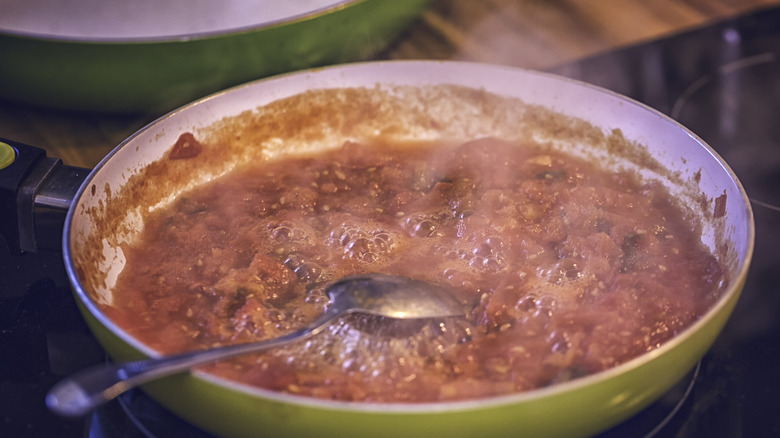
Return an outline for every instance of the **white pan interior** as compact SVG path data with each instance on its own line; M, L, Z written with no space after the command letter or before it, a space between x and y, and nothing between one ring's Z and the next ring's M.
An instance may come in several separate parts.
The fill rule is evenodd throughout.
M0 15L0 31L55 38L70 39L132 40L156 39L207 34L265 26L315 13L350 1L338 0L167 0L3 0Z

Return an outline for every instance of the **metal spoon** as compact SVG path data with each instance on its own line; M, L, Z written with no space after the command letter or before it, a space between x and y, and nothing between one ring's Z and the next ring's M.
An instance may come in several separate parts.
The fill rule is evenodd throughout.
M328 286L327 291L331 301L325 312L309 324L295 332L273 339L221 347L146 360L93 367L80 372L56 384L47 395L46 402L50 410L62 416L74 417L83 415L130 389L155 379L188 370L196 366L236 356L265 350L310 337L322 331L334 319L348 313L363 313L399 319L416 319L466 316L465 308L450 294L428 283L404 277L379 274L366 274L344 278Z

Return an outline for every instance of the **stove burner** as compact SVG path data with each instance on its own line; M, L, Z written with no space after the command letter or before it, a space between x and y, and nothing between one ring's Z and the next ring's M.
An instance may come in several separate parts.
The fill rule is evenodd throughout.
M116 403L107 406L93 414L89 438L162 438L174 436L185 436L191 438L213 438L213 436L199 429L176 416L140 390L134 389L119 396ZM686 376L661 398L643 411L626 422L595 438L658 438L674 436L682 423L681 418L690 406L689 400L700 372L701 361Z
M780 148L777 143L780 138L780 127L777 117L780 112L780 65L778 53L765 52L741 58L723 65L711 74L704 75L694 81L673 104L671 116L690 129L715 148L736 173L754 205L780 211ZM729 34L738 34L733 28Z
M161 438L177 436L193 438L211 438L212 436L176 416L160 405L141 390L136 389L127 392L118 397L119 404L132 423L145 438Z
M637 415L596 438L621 438L630 437L657 438L677 436L678 431L682 424L681 419L686 408L690 408L689 398L692 393L701 368L701 361L696 364L692 371L688 374L669 391L649 407Z

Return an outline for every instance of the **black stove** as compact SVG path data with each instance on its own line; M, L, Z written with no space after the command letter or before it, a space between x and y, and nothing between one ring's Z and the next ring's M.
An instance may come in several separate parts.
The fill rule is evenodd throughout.
M589 58L550 71L596 84L633 98L666 113L702 137L730 164L745 186L753 205L758 233L752 267L743 295L722 335L693 371L665 396L643 412L600 437L714 437L780 437L780 381L774 359L780 358L780 248L780 37L780 8L764 10L681 34ZM64 420L49 413L44 404L45 393L58 379L79 369L105 360L105 355L87 329L72 299L60 254L44 252L19 256L10 255L0 242L0 437L56 437L124 438L182 436L207 438L207 434L174 417L139 390L131 391L82 420Z

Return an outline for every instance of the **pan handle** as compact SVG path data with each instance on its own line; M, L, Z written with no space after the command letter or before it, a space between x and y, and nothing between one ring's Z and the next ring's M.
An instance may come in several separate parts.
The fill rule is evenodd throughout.
M80 186L91 170L64 165L60 159L47 157L45 150L11 140L0 138L0 231L11 253L34 252L41 250L62 250L62 232L65 216Z

